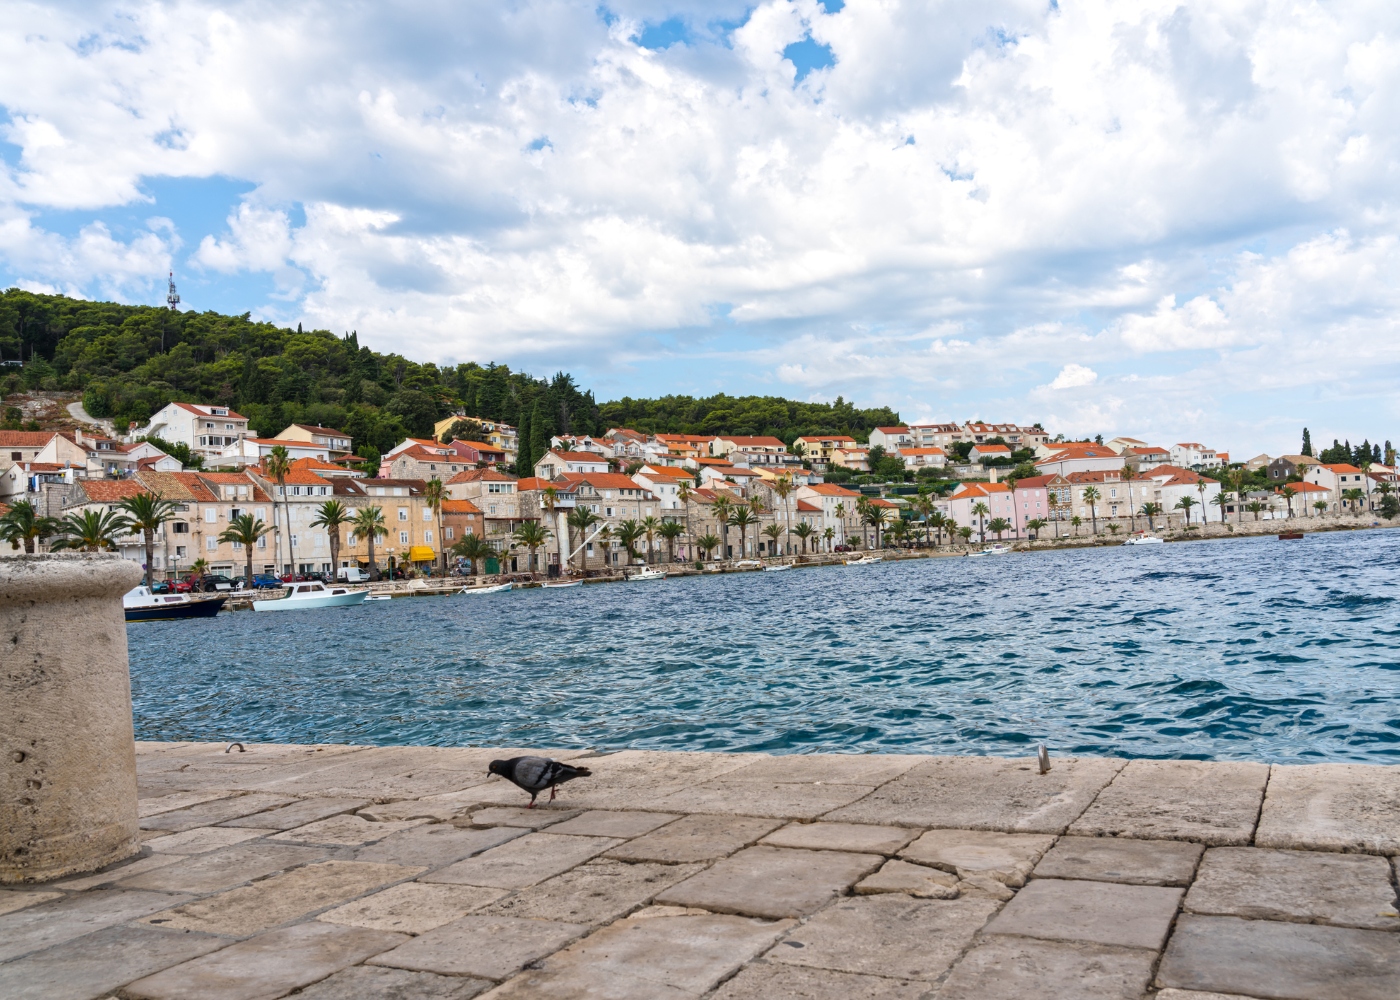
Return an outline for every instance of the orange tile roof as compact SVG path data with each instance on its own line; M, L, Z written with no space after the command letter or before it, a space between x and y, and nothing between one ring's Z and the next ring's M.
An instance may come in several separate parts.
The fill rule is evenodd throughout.
M988 496L994 493L1006 493L1011 491L1005 482L996 483L963 483L949 499L961 499L974 496Z
M569 483L582 482L588 484L596 489L633 489L643 492L648 492L643 486L624 474L618 473L586 472L588 473L564 473L560 478Z
M675 480L694 480L694 473L678 467L650 465L640 474Z
M787 446L779 439L772 436L749 436L717 435L718 439L730 442L739 446L750 446L779 447L785 448Z
M996 444L974 444L973 449L980 453L1003 452L1010 454L1012 449L1004 445Z
M836 484L820 483L822 484L811 484L808 488L821 495L834 496L860 496L858 492L847 489Z
M21 431L5 430L0 432L0 447L43 447L54 437L57 432L51 431Z
M1091 444L1087 445L1074 444L1070 445L1054 446L1059 449L1041 462L1059 461L1068 459L1091 458L1117 458L1117 454L1105 446Z
M295 459L291 464L292 469L313 471L320 469L343 472L343 465L323 461L314 457Z
M1016 481L1016 488L1038 488L1047 486L1050 482L1060 477L1056 474L1048 474L1032 477L1027 477Z
M296 427L310 432L348 438L352 436L336 429L326 427L301 424L292 424L288 427Z
M1334 464L1330 465L1324 465L1321 467L1338 474L1359 474L1363 471L1359 468L1349 464Z
M247 418L226 407L218 407L227 411L223 414L215 414L209 413L195 405L182 402L177 402L174 404L181 408L204 417L213 417L220 419L247 420ZM204 404L212 408L214 404Z
M910 434L909 426L900 426L878 427L876 429L883 433L890 434Z
M1294 492L1329 492L1326 488L1316 484L1303 481L1302 482L1288 483L1276 488L1276 492L1281 492L1285 487L1294 490Z
M78 484L91 503L114 503L131 497L150 492L145 486L133 479L126 480L77 480Z
M799 499L796 506L797 511L802 512L819 512L823 510L821 506L811 503L810 501Z
M459 440L454 442L484 452L495 452L504 453L504 449L500 447L487 443L475 441Z
M899 455L947 455L943 449L936 447L918 447L916 448L904 448L898 449Z
M444 513L457 514L481 514L482 512L478 507L469 500L458 500L444 499L441 506Z
M505 473L495 469L470 469L462 471L447 481L449 485L454 484L479 481L503 481L516 482L518 477L509 473Z

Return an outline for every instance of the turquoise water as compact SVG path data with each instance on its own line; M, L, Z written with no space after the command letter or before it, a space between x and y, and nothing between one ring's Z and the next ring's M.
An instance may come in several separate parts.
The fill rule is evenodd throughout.
M1264 538L742 574L470 597L404 599L324 612L227 613L206 621L129 625L137 738L812 752L1024 753L1041 741L1060 753L1284 761L1400 761L1400 591L1396 583L1400 530L1313 535L1298 543Z

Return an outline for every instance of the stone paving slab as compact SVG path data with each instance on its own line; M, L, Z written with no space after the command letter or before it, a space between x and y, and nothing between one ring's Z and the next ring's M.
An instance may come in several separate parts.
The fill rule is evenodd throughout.
M0 964L0 996L8 1000L90 1000L103 996L127 983L221 948L229 942L218 937L191 933L175 933L130 924L113 926L9 963Z
M1009 834L990 831L937 829L925 833L898 853L900 858L955 873L961 878L966 879L983 876L1012 887L1022 886L1036 863L1051 846L1055 838L1048 835L1026 834Z
M1161 987L1263 997L1272 1000L1393 1000L1400 992L1400 934L1304 924L1185 914L1180 917L1159 968L1156 983Z
M276 842L358 847L380 841L398 832L421 825L427 821L422 819L382 822L372 822L355 815L338 815L270 836L269 840Z
M1400 930L1400 916L1395 910L1396 893L1387 859L1370 855L1241 848L1218 848L1207 851L1183 906L1188 912L1386 930Z
M404 935L311 922L269 932L177 966L131 984L125 991L129 996L154 1000L259 1000L280 997L298 987L308 985L405 941Z
M814 850L830 850L893 855L917 836L919 831L907 828L826 822L791 823L760 840L763 845Z
M1155 953L1141 949L1112 947L1068 941L1046 941L1019 937L993 936L976 945L957 965L937 993L938 1000L1108 1000L1141 1000L1151 977Z
M834 810L822 818L829 820L899 826L953 828L1015 832L1064 833L1123 766L1123 761L1101 758L1055 758L1050 773L1039 774L1034 758L936 757L925 760L852 805Z
M1036 877L1118 882L1127 884L1185 886L1190 883L1204 849L1202 845L1179 841L1136 840L1118 838L1065 836L1059 839L1033 870Z
M447 977L434 974L371 966L356 966L342 971L295 994L296 1000L469 1000L491 986L490 981L460 977Z
M408 865L418 865L435 868L468 858L524 835L527 831L519 828L503 827L484 829L461 829L449 824L436 823L403 830L355 853L355 860Z
M146 841L144 846L155 852L166 854L196 855L224 848L276 832L269 829L230 829L215 827L198 827L174 834L158 836Z
M0 963L28 953L52 947L114 925L145 916L188 898L153 892L111 890L93 890L19 910L0 916Z
M794 783L759 780L742 780L727 776L704 783L683 788L657 800L657 808L678 812L757 816L797 819L813 819L841 806L857 801L873 791L875 786L815 783Z
M1251 841L1270 771L1268 765L1246 762L1208 762L1181 760L1134 760L1129 762L1068 831L1081 836L1127 836L1140 839L1172 839L1191 840L1214 846L1247 844Z
M1313 765L1273 765L1255 840L1256 846L1331 851L1351 851L1395 855L1400 854L1400 767L1339 764Z
M642 836L680 818L680 814L630 811L592 810L567 819L552 830L556 834L595 836L629 839Z
M680 864L626 863L605 859L592 861L493 903L486 911L496 915L595 925L609 923L648 903L660 893L703 869L701 864Z
M1262 1000L1262 998L1249 997L1237 994L1228 995L1214 992L1203 992L1190 990L1164 989L1151 996L1151 1000Z
M579 810L546 809L515 806L493 806L471 812L469 825L479 827L494 827L498 826L517 827L530 830L538 830L573 818L580 814Z
M657 803L668 794L708 781L766 757L760 754L734 754L701 752L680 754L663 751L627 750L587 759L586 763L592 772L592 778L571 782L561 788L560 795L566 808L667 811ZM529 798L504 779L494 778L492 783L502 791L501 804L523 805Z
M721 986L714 996L714 1000L922 1000L929 992L932 984L879 977L805 968L791 965L756 962L741 971L737 976Z
M193 857L174 857L175 863L122 878L118 885L123 888L199 894L218 892L235 887L243 883L324 859L327 853L322 849L257 843L240 845L220 851Z
M762 756L738 769L726 773L726 778L742 781L767 781L789 783L811 783L878 786L896 778L929 758L921 755L879 754L791 754L793 755Z
M999 905L994 901L979 899L917 900L898 894L843 899L798 927L766 955L768 961L845 972L933 982L943 975L965 950Z
M760 818L693 815L682 818L609 851L608 856L619 860L676 863L705 861L727 856L755 842L781 825L780 821Z
M158 868L183 862L187 856L176 854L143 853L143 855L123 861L93 874L59 881L53 885L66 890L77 891L106 886L142 873ZM0 912L4 912L3 897L0 897Z
M765 921L717 913L653 917L634 916L614 923L544 961L539 969L527 971L485 996L492 1000L582 1000L588 998L615 1000L696 1000L768 947L794 923L790 921Z
M1156 951L1163 946L1183 893L1180 888L1051 879L1035 879L1018 892L986 929L989 934L1007 934L1053 940L1077 941L1108 946L1138 948Z
M853 891L858 895L868 895L897 892L921 898L954 899L960 895L958 876L926 866L895 859L887 861L880 870L856 884Z
M140 820L141 829L169 831L173 833L203 827L211 827L230 820L263 812L296 801L289 796L260 793L251 793L217 799L185 808L164 812Z
M64 893L60 892L40 890L10 890L0 891L0 915L26 908L50 900L64 898ZM85 885L76 888L87 888L92 887ZM99 882L92 885L102 884Z
M138 816L144 819L158 814L187 808L217 799L231 796L233 792L229 790L203 790L199 791L176 792L140 799L138 805Z
M352 812L368 805L368 800L353 798L317 798L302 799L268 811L227 821L219 825L227 827L254 827L284 831L299 827L343 813Z
M394 882L410 878L420 873L422 868L343 861L328 861L292 870L252 884L168 909L144 919L146 923L173 929L199 931L235 937L249 937L269 928L344 902Z
M559 950L588 931L588 925L484 915L469 915L430 931L372 959L370 964L406 969L495 980L507 978L525 966Z
M795 917L812 913L879 867L883 859L875 855L830 851L809 851L757 846L745 849L659 894L655 900L660 904L702 908L713 911L771 918Z
M483 908L507 894L508 890L470 886L410 882L399 884L320 914L318 920L352 926L411 934L422 934Z
M608 838L565 836L542 833L530 833L426 876L422 880L426 882L440 882L512 889L522 889L569 870L618 845L620 841Z

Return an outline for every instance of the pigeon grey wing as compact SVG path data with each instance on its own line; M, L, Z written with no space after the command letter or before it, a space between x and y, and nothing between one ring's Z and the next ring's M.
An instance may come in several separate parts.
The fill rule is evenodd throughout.
M526 756L517 759L513 768L512 781L520 787L532 791L539 791L549 786L553 770L557 765L556 761L536 756Z

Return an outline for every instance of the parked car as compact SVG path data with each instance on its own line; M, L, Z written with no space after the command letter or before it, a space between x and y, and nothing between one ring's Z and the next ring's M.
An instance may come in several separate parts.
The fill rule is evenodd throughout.
M217 574L206 574L198 578L196 588L200 591L208 593L232 590L234 586L233 581L225 576Z
M342 567L337 572L336 577L338 581L352 583L368 582L370 579L370 573L357 567Z
M254 574L253 581L253 587L256 589L281 589L282 583L275 575L267 574Z

